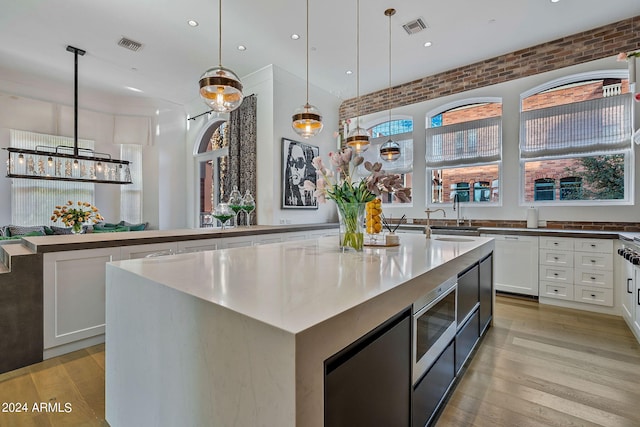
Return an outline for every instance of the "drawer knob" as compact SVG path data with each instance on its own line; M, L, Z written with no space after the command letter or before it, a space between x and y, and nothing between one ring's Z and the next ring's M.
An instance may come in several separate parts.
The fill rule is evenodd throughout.
M554 289L554 292L557 293L558 291L558 289Z
M553 244L557 246L559 243L557 242L553 242Z
M591 244L591 247L594 248L596 247L596 244Z
M591 294L591 297L594 298L597 296L595 294Z
M554 276L558 276L558 273L554 273L553 272Z
M555 260L556 260L560 259L557 257L552 258Z
M596 263L596 260L591 260L592 263Z
M591 280L596 280L596 277L591 277Z

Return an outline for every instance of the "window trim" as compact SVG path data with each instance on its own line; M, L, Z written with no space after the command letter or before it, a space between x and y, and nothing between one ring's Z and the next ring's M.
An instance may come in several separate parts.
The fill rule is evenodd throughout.
M449 207L453 206L453 202L444 201L441 203L435 203L431 202L431 196L433 192L432 174L432 170L436 170L482 166L497 165L498 169L499 192L497 201L480 202L461 202L460 205L466 207L489 207L494 208L503 206L504 183L503 176L503 144L501 144L500 155L500 160L486 162L481 162L456 166L438 167L425 167L425 207L427 208L435 206L440 207ZM472 97L452 101L438 106L428 111L425 116L425 129L430 128L432 118L449 110L472 104L500 103L504 107L504 97ZM426 154L426 135L423 143ZM502 131L504 135L504 127Z
M563 207L578 206L625 206L634 205L635 185L635 151L633 145L627 150L620 150L588 153L586 156L582 155L549 156L541 158L530 158L524 159L519 156L519 207L532 206L536 207L547 206ZM625 154L625 198L621 200L563 200L557 199L550 201L525 201L525 163L547 159L551 160L615 154ZM611 78L620 79L629 79L629 73L627 69L605 69L568 75L540 84L520 94L519 108L521 112L523 100L528 97L554 88L582 81Z

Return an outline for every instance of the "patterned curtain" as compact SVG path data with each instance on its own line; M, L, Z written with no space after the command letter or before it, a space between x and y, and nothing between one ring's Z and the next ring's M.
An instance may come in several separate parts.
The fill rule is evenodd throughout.
M231 112L229 122L229 178L225 184L225 193L229 195L234 186L237 186L243 196L247 190L252 194L255 200L257 200L256 170L257 156L257 103L256 94L245 97L239 108ZM245 215L240 215L240 224L246 224L246 219ZM253 217L255 222L256 215L254 213Z

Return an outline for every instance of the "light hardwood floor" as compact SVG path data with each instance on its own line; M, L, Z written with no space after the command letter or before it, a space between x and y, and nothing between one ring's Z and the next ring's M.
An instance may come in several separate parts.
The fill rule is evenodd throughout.
M640 425L640 347L621 318L547 306L530 301L499 296L497 300L494 325L487 333L462 379L458 384L436 424L437 427L467 426L606 426L619 427ZM28 403L29 413L0 413L0 426L61 426L108 426L104 419L104 344L0 375L0 402ZM33 404L57 403L63 411L66 403L71 404L71 412L32 412Z
M621 317L603 315L542 305L532 301L505 297L497 297L494 325L489 331L449 400L436 425L440 427L463 426L608 426L614 427L640 427L640 347Z

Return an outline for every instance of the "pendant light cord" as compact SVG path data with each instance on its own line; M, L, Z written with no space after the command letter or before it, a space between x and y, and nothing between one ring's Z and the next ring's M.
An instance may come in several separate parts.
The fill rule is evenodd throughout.
M360 108L359 85L359 57L360 35L360 8L359 6L361 1L357 0L357 56L356 60L357 60L356 66L357 94L357 115L356 119L357 121L356 126L356 130L360 128L359 124Z
M306 39L306 105L309 105L309 0L306 0L306 32L307 30Z
M221 69L222 65L222 59L221 61L222 55L222 16L221 18L222 12L222 0L219 0L219 66Z
M392 52L391 31L391 18L395 11L391 12L391 10L388 14L389 18L389 67L388 74L389 78L388 87L388 92L389 114L389 138L391 138L391 112L392 108L391 97L391 85L392 55L391 57Z

